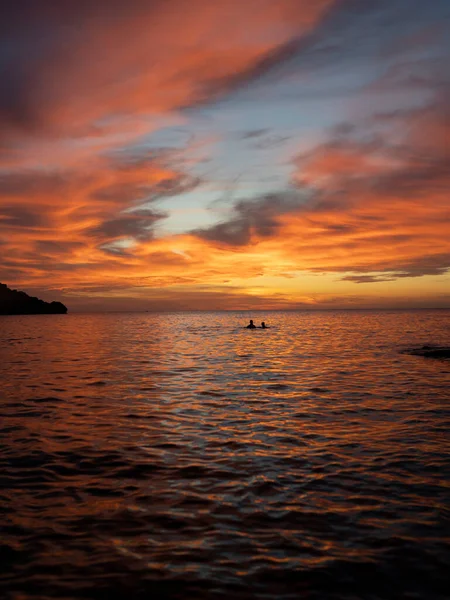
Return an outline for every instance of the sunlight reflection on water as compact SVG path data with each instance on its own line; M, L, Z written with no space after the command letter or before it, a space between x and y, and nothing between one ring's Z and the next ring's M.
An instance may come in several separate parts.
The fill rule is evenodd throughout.
M32 597L96 598L113 597L147 598L149 593L162 598L228 598L231 592L241 598L354 598L445 597L448 527L449 476L448 447L450 362L401 354L403 348L425 344L449 344L450 311L385 312L263 313L260 319L272 326L268 331L244 329L248 313L121 314L3 317L0 322L0 375L2 394L0 432L1 502L7 518L0 552L5 568L0 580L0 590Z

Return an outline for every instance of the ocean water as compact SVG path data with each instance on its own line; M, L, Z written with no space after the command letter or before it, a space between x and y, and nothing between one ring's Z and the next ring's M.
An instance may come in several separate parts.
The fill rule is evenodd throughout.
M409 355L402 350L425 344L450 344L450 311L405 311L361 312L114 314L0 317L0 506L1 514L0 563L0 598L19 600L54 598L195 599L443 599L448 597L450 489L449 433L450 419L450 362ZM243 329L250 316L271 326L267 331Z

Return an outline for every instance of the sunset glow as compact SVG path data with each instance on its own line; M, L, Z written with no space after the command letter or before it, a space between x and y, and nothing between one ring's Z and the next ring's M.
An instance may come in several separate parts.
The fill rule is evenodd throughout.
M51 0L24 1L0 8L0 67L3 74L0 99L0 282L46 299L61 300L72 310L176 310L416 307L450 307L450 111L449 45L450 5L447 1L382 0L372 3L329 0L259 0L210 2L206 0L105 0L58 3Z

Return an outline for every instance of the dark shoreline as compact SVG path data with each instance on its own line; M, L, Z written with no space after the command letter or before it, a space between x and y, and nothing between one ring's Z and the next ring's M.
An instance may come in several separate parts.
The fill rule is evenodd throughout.
M24 315L28 314L32 315L41 314L65 314L69 311L66 306L60 302L46 302L36 297L29 296L26 292L11 289L5 284L0 283L0 315Z

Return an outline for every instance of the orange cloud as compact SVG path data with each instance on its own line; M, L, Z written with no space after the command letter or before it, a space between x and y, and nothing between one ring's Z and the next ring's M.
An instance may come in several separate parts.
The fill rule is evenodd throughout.
M326 143L297 160L293 182L298 188L297 197L293 193L237 203L229 221L200 232L202 238L217 247L239 248L243 262L254 255L260 256L264 274L268 273L267 265L276 265L287 272L354 273L362 275L346 277L349 281L360 282L443 274L450 268L450 206L448 200L450 176L447 147L441 138L446 136L442 116L438 113L434 121L428 109L422 114L420 137L417 126L406 128L404 140L397 144L364 142L342 137ZM437 127L442 135L429 139L428 133ZM366 273L378 274L367 278Z
M319 0L313 3L299 0L281 0L275 3L264 0L250 0L244 3L234 0L212 3L207 0L171 0L161 3L131 0L125 5L117 0L99 0L95 3L81 2L73 6L55 4L50 0L40 1L38 10L9 9L14 15L7 14L21 48L10 61L0 104L0 121L3 106L4 126L16 125L72 135L88 135L92 128L103 128L102 119L110 119L117 115L162 113L210 99L232 88L235 82L265 69L292 39L308 32L322 17L335 0ZM23 48L32 44L33 37L39 36L41 42L31 55L24 58Z
M305 299L301 289L285 291L265 285L264 281L279 277L293 278L304 272L339 274L344 279L361 283L402 277L444 273L450 264L448 175L433 163L413 157L408 162L383 159L378 148L374 153L367 146L341 143L341 147L320 147L299 165L295 181L309 190L306 196L293 192L289 195L238 203L236 217L223 229L211 228L210 235L181 235L156 238L151 234L154 223L164 216L154 212L125 212L135 205L140 193L151 196L185 184L186 175L172 170L157 160L113 168L108 160L101 161L81 177L59 176L39 179L35 176L7 180L9 213L3 200L3 230L8 232L7 257L0 270L2 279L20 281L27 287L46 286L51 271L52 287L82 298L128 296L143 304L143 294L149 298L170 297L174 305L195 308L211 301L214 305L238 308L255 304L275 307L327 301L324 295ZM131 238L130 246L114 246L115 241ZM32 192L35 205L26 205L24 197ZM177 293L186 298L186 304L173 300ZM415 175L415 186L412 191L409 181ZM64 206L61 202L61 196L68 198Z
M301 289L304 275L323 273L345 282L348 303L357 302L347 290L356 283L384 282L425 275L444 275L450 266L450 244L448 191L450 187L448 95L442 85L427 107L373 118L375 123L355 124L293 160L293 173L287 189L260 197L234 199L226 220L178 235L161 236L160 226L168 213L160 200L198 190L203 182L193 173L198 159L190 142L182 150L148 149L146 134L187 118L181 109L211 102L261 75L296 52L300 40L313 33L338 1L262 0L211 2L205 0L154 2L138 0L81 1L74 12L67 6L47 0L16 15L11 24L21 46L6 70L0 98L0 124L4 124L0 145L0 280L28 289L58 290L80 306L110 301L110 306L126 306L127 297L141 308L149 298L153 306L183 308L236 308L326 305L335 301L331 282L324 293ZM132 142L143 142L138 157L126 146ZM30 30L41 41L31 53ZM396 136L386 133L386 122L395 124Z

